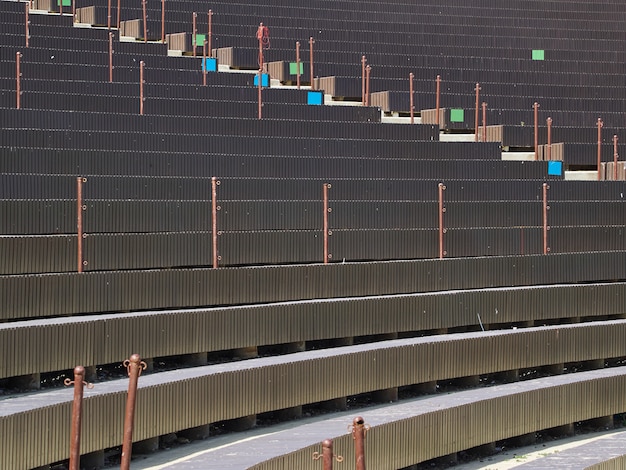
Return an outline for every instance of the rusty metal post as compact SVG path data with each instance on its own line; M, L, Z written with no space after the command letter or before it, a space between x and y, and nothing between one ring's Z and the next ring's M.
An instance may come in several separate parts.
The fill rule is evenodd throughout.
M147 41L147 17L146 4L146 0L142 0L143 23L144 41L145 44Z
M216 177L212 177L212 255L213 267L214 269L218 268L218 263L219 259L218 252L218 248L217 213L220 208L217 204L217 188L220 184L220 182Z
M138 381L141 371L146 369L147 366L145 362L141 361L139 354L133 354L129 359L125 360L123 364L128 370L129 380L128 394L125 414L124 425L123 442L120 466L121 470L129 470L132 450L132 437L133 431L136 400L136 396Z
M262 119L262 84L263 72L262 68L259 68L258 75L258 120Z
M366 70L365 72L366 64L366 57L364 54L361 59L362 83L362 105L365 106L366 83L366 76L365 78Z
M117 3L117 22L116 20L118 30L120 29L121 15L121 0L118 0Z
M617 172L618 152L618 137L619 136L615 135L613 136L614 156L613 179L615 182L617 179Z
M476 97L475 102L475 142L478 142L479 116L479 93L481 89L479 83L476 83L475 90Z
M413 86L414 78L414 74L410 72L409 76L409 80L410 102L410 123L414 125L414 90Z
M600 180L601 176L601 147L602 141L601 130L603 126L602 118L598 118L597 123L597 179Z
M25 47L28 48L29 46L29 37L30 39L29 26L30 23L29 18L29 13L30 7L29 2L25 3Z
M446 211L444 204L444 193L446 186L442 183L438 183L438 199L439 231L439 258L442 259L446 255L446 251L444 249L444 235L445 231L444 224L444 214Z
M208 43L206 39L203 44L203 65L202 69L203 71L203 86L207 86L207 45Z
M21 108L21 74L22 76L21 69L21 61L22 53L17 51L16 56L16 108L19 109Z
M366 79L365 100L365 106L369 106L370 102L370 82L371 66L367 64L366 71Z
M487 103L483 101L482 105L482 109L483 119L482 123L483 131L482 141L487 143L487 128L486 130L487 124L487 114L486 116Z
M197 27L197 13L193 11L192 20L192 43L193 57L196 57L196 51L197 43L196 45Z
M315 42L312 36L309 40L310 52L310 85L312 90L316 89L314 81L314 73L313 56L314 58L313 51L313 45Z
M111 26L111 0L108 0L107 5L107 28L110 32Z
M439 118L440 110L440 91L441 79L440 75L437 75L436 80L436 112L435 123L438 127L440 124L440 116Z
M83 366L76 366L74 369L74 381L67 378L64 381L65 386L74 385L74 393L72 413L70 440L70 449L69 470L80 470L80 448L81 430L82 412L83 390L85 386L91 390L94 385L84 381L85 374L85 370Z
M257 33L257 37L259 42L259 55L258 60L260 69L262 70L264 65L263 44L263 34L264 26L262 22L261 22L258 29Z
M319 452L313 452L313 460L317 460L322 459L323 466L323 470L333 470L333 457L337 462L341 462L344 460L342 456L335 455L333 452L333 442L331 439L327 439L322 442L322 454L319 454Z
M76 22L75 7L76 0L72 0L72 12L73 20L74 24Z
M549 186L547 183L543 183L543 235L543 253L544 255L549 253L550 249L548 246L548 233L549 229L548 222L548 211L550 208L548 202L547 191L549 190Z
M113 33L109 31L109 83L113 83Z
M354 418L352 428L352 435L355 442L355 454L356 470L366 470L365 459L365 436L366 432L370 427L365 424L363 417L357 416L359 417Z
M161 43L165 43L165 0L161 0Z
M62 17L63 14L63 0L59 0L59 12Z
M301 83L300 64L300 43L298 40L296 43L296 65L297 87L298 91L301 87Z
M551 161L551 147L552 143L551 136L552 118L548 117L546 121L547 123L547 144L545 156L547 161Z
M208 32L207 30L208 38L208 53L209 57L213 57L212 50L212 17L213 13L211 9L209 9L208 14Z
M140 61L140 115L144 115L144 64L145 66L144 61Z
M533 105L534 113L534 151L535 155L534 157L535 161L538 160L538 111L539 105L536 101Z
M85 236L83 232L83 213L86 209L86 207L83 203L83 185L88 179L81 177L77 177L77 248L77 271L82 274L85 264L83 250L83 241Z
M323 183L323 232L324 230L323 239L323 260L324 264L328 264L331 257L329 253L329 242L328 238L331 233L329 229L329 213L332 211L329 207L329 200L328 191L331 187L331 185L327 183Z

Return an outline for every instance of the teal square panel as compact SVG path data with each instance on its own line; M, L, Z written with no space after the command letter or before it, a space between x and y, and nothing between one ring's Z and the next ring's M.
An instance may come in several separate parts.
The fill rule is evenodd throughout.
M543 61L545 58L545 51L543 50L533 50L532 53L532 60L536 60Z
M563 162L559 161L549 161L548 164L548 175L558 176L562 176L563 172Z
M62 3L63 7L71 7L72 5L72 0L62 0ZM57 0L57 6L60 6L61 4L61 0Z
M309 91L307 97L307 104L310 105L322 105L324 101L323 92L321 91Z
M290 75L297 75L298 73L298 64L294 62L291 62L289 65L289 71ZM302 62L300 62L300 74L303 74L304 67Z
M450 109L450 122L464 122L464 110L462 109Z
M264 87L268 87L269 85L269 75L267 74L262 74L261 86ZM254 76L254 83L253 81L254 86L258 86L258 74Z
M218 70L217 58L207 58L202 60L202 71L213 72L217 72Z

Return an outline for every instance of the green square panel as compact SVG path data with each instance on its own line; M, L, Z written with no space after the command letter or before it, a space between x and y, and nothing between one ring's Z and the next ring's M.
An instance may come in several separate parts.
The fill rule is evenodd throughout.
M450 122L464 122L464 110L462 109L450 109Z
M195 45L199 46L203 46L206 38L207 37L203 34L196 34L196 36L195 41L196 39Z
M72 0L62 0L62 5L65 7L71 7L72 5ZM60 6L61 4L61 0L57 0L57 6Z
M543 61L545 57L545 53L544 50L533 50L532 53L532 60L538 60Z
M297 63L293 62L292 62L288 65L290 66L289 71L290 75L297 75L298 71ZM300 62L300 74L303 74L304 67L302 62Z

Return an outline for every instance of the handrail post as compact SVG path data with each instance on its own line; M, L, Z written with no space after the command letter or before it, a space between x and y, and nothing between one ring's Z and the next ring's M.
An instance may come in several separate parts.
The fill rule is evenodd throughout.
M165 0L161 0L161 43L165 43Z
M140 61L140 115L144 115L144 68L145 64L144 61Z
M197 33L197 13L193 11L192 20L192 45L193 57L196 57L197 39L196 41Z
M333 458L337 460L337 462L343 462L344 458L341 456L333 454L333 442L331 439L327 439L322 442L322 454L320 455L317 451L313 453L313 460L317 460L322 459L323 466L323 470L333 470Z
M444 214L446 211L444 204L444 193L446 186L442 183L438 183L438 205L439 227L439 258L443 259L447 252L444 249L444 234L446 231L444 227Z
M369 106L370 100L370 80L371 66L367 64L366 69L366 80L365 101L365 106Z
M297 85L297 89L301 89L301 84L300 63L300 43L298 40L296 43L296 67Z
M147 41L147 17L146 4L146 0L142 0L142 4L143 20L144 41L142 42L146 43Z
M74 389L70 438L70 449L69 470L80 470L80 451L81 429L82 413L83 391L85 386L90 389L93 388L93 384L88 383L84 381L85 373L85 368L82 366L76 366L74 369L74 381L67 378L63 381L66 386L74 384Z
M83 185L88 179L81 177L76 177L77 185L77 269L78 273L82 273L86 264L87 264L84 260L83 245L83 241L85 237L83 230L83 213L86 209L86 205L83 204Z
M437 75L436 80L436 112L435 123L438 127L440 124L440 91L441 79L440 75Z
M487 103L485 102L482 103L483 124L483 133L482 140L483 142L487 142L487 113L486 115Z
M614 159L613 176L613 180L617 181L617 173L618 153L618 136L614 134L613 138L614 150Z
M218 254L218 230L217 232L218 225L217 221L218 215L218 211L220 208L217 204L217 188L220 184L220 182L216 177L212 177L212 262L213 260L212 266L214 269L218 268L218 262L220 258Z
M552 124L552 118L548 117L546 121L547 123L547 139L546 156L546 160L549 161L551 160L552 140L551 132Z
M203 86L207 86L207 47L208 43L206 39L203 44L203 60L202 64L203 64L202 68L203 74Z
M355 445L355 460L356 470L366 470L365 451L365 437L366 433L369 428L365 423L362 417L359 416L353 419L352 434Z
M21 75L22 77L21 68L21 61L22 53L17 51L16 56L16 109L21 109Z
M476 94L475 103L475 142L478 142L479 116L479 93L481 89L479 83L476 83L475 90L475 96Z
M324 264L328 264L332 256L329 252L329 237L332 233L329 228L329 214L332 210L329 206L329 197L328 192L332 185L324 182L323 187L323 252L323 260Z
M314 73L313 56L314 58L313 51L313 45L315 42L312 36L309 40L310 52L310 84L311 90L315 90L316 89L314 79Z
M536 162L538 159L538 109L540 105L536 102L533 104L534 116L534 158Z
M366 88L366 76L365 78L366 72L365 70L366 66L366 57L364 54L361 59L362 84L362 106L365 106L366 98L365 100Z
M600 180L601 176L601 156L602 134L601 130L603 126L603 122L601 118L598 118L597 121L597 179Z
M127 368L129 377L129 383L127 401L124 422L123 444L122 449L120 470L129 470L132 450L132 437L134 424L134 420L138 379L142 370L145 370L147 366L145 362L143 362L138 354L133 354L130 358L124 361L123 365Z
M113 83L113 33L109 31L109 83Z
M549 186L547 183L543 183L542 187L543 193L543 254L545 255L549 253L550 249L548 246L548 233L549 229L548 222L548 211L550 208L548 204L548 198L547 193L548 195Z
M258 76L258 120L262 119L262 87L263 69L259 67Z
M29 40L30 36L29 27L30 22L29 17L30 4L27 1L25 4L25 47L28 48L29 46Z
M212 48L212 19L213 13L211 9L209 9L208 12L208 53L209 57L213 57Z

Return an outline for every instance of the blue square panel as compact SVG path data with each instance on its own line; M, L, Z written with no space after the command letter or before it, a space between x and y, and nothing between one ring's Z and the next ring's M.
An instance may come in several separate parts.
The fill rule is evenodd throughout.
M217 58L207 58L202 60L202 71L213 72L217 72L218 70Z
M269 85L269 75L267 74L262 74L261 86L264 87L268 87ZM254 77L254 83L253 81L254 86L258 86L258 75L257 73Z
M324 101L323 92L319 91L309 91L307 97L307 104L310 105L322 105Z
M563 162L559 161L549 161L548 164L548 175L558 176L562 176L563 166Z

